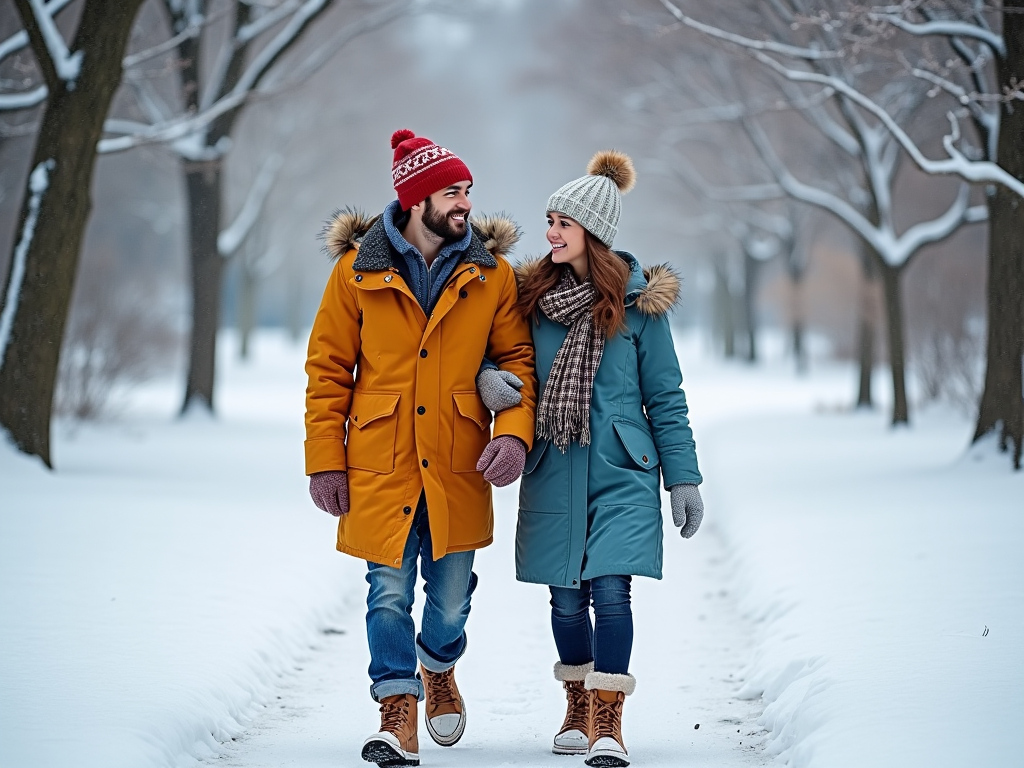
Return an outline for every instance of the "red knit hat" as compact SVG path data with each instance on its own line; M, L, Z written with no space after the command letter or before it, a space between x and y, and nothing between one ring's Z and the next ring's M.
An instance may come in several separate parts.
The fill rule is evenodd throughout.
M457 155L423 137L416 137L412 131L401 129L392 134L391 145L395 151L392 170L393 182L401 207L406 210L426 199L431 194L459 182L473 181L468 168Z

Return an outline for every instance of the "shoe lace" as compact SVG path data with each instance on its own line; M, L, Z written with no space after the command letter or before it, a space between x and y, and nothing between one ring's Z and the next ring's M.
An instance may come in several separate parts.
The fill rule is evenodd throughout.
M593 724L594 732L592 736L594 740L607 736L617 739L618 735L616 726L620 721L622 702L618 699L608 702L594 696Z
M409 704L407 698L403 697L401 699L384 701L381 704L380 710L381 714L381 731L399 731L408 720Z
M570 681L565 683L565 688L567 699L567 710L562 732L575 729L585 733L589 732L587 723L589 694L581 682Z
M430 689L431 697L431 706L435 708L441 705L455 703L457 700L455 695L454 676L454 667L444 672L438 673L429 673L427 676L427 682Z

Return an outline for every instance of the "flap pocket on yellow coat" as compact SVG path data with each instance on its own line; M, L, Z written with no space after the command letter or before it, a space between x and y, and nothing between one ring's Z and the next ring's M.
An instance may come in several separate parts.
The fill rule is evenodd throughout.
M384 474L393 472L398 418L396 411L401 393L367 392L354 392L348 422L350 428L346 448L346 459L349 467Z
M453 393L455 412L453 437L452 472L476 472L476 465L490 438L491 413L484 404L476 391Z

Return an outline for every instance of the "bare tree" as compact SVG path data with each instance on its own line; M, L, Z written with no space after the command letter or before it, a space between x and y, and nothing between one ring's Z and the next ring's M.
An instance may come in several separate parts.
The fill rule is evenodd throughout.
M19 100L18 108L45 102L0 312L0 426L7 430L18 448L52 466L50 450L50 421L62 339L83 234L90 209L90 187L102 126L121 78L121 61L141 0L123 0L114 4L100 0L84 0L77 29L70 47L61 35L54 16L68 4L59 0L14 0L24 29L1 45L5 54L30 45L41 77L39 83L16 94L6 94L8 105Z
M775 0L765 5L777 22L770 40L759 40L704 24L683 13L671 0L660 1L681 26L696 29L708 36L740 48L784 83L805 83L824 89L835 100L832 109L812 105L801 112L820 140L831 141L862 169L856 195L844 197L829 188L828 182L812 184L799 179L779 153L757 115L744 111L739 123L775 182L743 191L747 200L785 195L828 212L847 224L870 248L884 288L893 389L893 424L905 423L910 419L905 380L905 341L901 280L908 265L924 246L946 238L961 225L986 219L987 208L970 205L968 185L963 184L944 214L917 223L898 234L893 210L897 202L894 186L900 159L908 155L927 174L958 176L968 181L986 180L1012 184L1005 171L992 163L968 159L955 145L955 130L945 138L946 159L928 159L906 130L922 99L905 81L880 87L875 98L864 94L859 76L863 70L844 57L843 44L829 26L809 24L803 20L815 18L801 0ZM795 33L807 34L808 25L815 39L809 44Z
M335 0L275 0L264 3L235 1L227 22L230 28L225 36L212 20L212 3L207 0L162 0L173 33L165 52L175 57L181 109L170 107L146 79L137 82L138 104L147 113L148 124L123 119L107 121L107 132L113 134L99 143L100 152L114 152L161 142L178 156L185 176L188 202L192 308L192 325L187 378L182 411L195 407L213 411L217 332L220 319L221 288L225 259L238 249L257 217L249 214L260 206L267 193L256 185L235 221L226 227L221 219L225 209L224 162L233 145L232 136L247 104L256 99L264 99L301 84L346 43L401 16L411 8L413 0L401 0L373 10L348 23L286 73L276 65L301 42L316 20L322 17ZM213 52L212 64L203 60L206 52Z

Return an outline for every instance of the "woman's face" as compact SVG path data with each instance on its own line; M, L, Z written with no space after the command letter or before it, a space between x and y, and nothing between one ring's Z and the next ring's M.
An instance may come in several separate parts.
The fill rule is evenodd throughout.
M548 228L546 235L548 241L552 249L552 261L559 264L564 263L569 264L581 279L589 273L589 265L585 242L585 229L573 219L555 212L549 212L547 216Z

